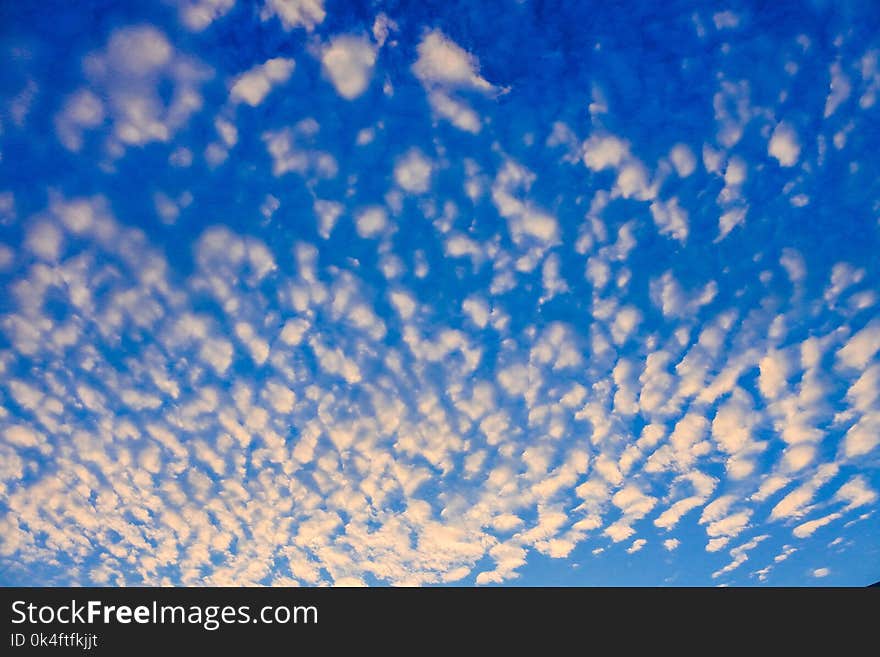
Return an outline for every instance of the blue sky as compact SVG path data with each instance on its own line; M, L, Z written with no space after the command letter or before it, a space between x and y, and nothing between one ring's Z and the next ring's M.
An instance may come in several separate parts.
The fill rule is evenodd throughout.
M168 0L164 2L3 3L0 14L0 286L0 584L862 585L880 579L880 314L880 166L880 7L871 2L751 3L636 2L624 12L611 3L359 3L328 0Z

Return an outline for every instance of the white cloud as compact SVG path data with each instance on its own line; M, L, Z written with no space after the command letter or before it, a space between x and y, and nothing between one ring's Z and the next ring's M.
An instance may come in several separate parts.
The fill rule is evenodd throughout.
M338 219L343 214L343 205L334 201L320 200L316 200L314 204L314 210L319 219L318 230L319 235L325 239L329 239Z
M816 519L800 524L793 529L793 535L798 538L805 538L811 536L814 532L822 527L827 525L841 517L842 514L838 513L832 513L820 518Z
M29 229L26 237L25 244L29 251L44 260L51 261L56 261L60 257L63 244L63 232L53 223L43 221L36 224Z
M396 184L406 191L418 194L426 192L429 188L433 167L431 162L420 150L413 148L396 161L393 174Z
M703 497L692 496L677 501L662 513L654 520L654 524L658 527L669 530L675 526L686 513L700 506L704 501Z
M374 20L372 28L372 34L379 47L383 46L390 34L398 30L398 26L396 22L391 19L384 13L380 12Z
M846 509L847 511L876 502L878 498L877 492L873 490L863 476L858 475L853 477L839 488L834 497L835 500L848 502Z
M521 198L528 190L535 178L534 174L521 165L508 159L497 174L492 187L492 200L500 215L507 219L509 232L516 245L526 247L532 244L537 244L540 253L559 241L559 227L556 218ZM532 270L533 266L525 270Z
M781 166L786 167L794 166L798 161L800 154L800 146L797 134L791 126L784 122L780 122L773 131L768 148L768 154L778 160Z
M235 4L235 0L178 0L178 9L181 22L189 29L193 31L199 31L203 30L216 20L227 14Z
M260 16L264 22L277 15L285 30L302 27L311 32L318 24L322 23L326 16L324 5L324 0L266 0Z
M733 12L728 10L729 11L718 12L713 15L713 21L717 30L732 29L738 27L740 24L740 16Z
M677 144L670 152L670 158L678 175L683 178L690 176L695 171L696 165L696 159L691 149L686 144Z
M717 294L718 286L714 281L710 281L702 289L694 290L689 293L684 290L671 271L667 271L660 278L651 280L649 287L651 301L662 310L664 316L681 318L690 317L699 312L700 308L712 302Z
M668 551L673 551L679 547L680 543L679 539L672 538L664 540L663 544L664 548Z
M880 349L880 321L873 321L853 336L837 353L837 359L844 366L863 370Z
M762 358L759 364L760 371L759 378L759 387L762 394L769 399L776 399L782 392L786 386L788 371L788 361L783 352L777 351L772 351Z
M843 451L847 458L854 458L868 454L876 447L880 444L880 412L872 412L862 417L857 423L850 427L845 436Z
M279 336L282 341L288 345L295 346L300 344L309 327L308 321L299 318L288 320L285 324Z
M453 96L456 91L470 90L488 94L497 91L496 87L480 76L478 72L479 66L475 57L468 53L438 30L434 30L425 34L417 47L418 58L412 67L414 75L419 79L428 95L429 103L436 114L447 120L460 129L474 133L480 132L481 120L475 111L463 101Z
M55 118L56 131L62 144L71 151L79 151L82 147L84 130L93 129L101 125L105 118L105 112L104 105L94 93L86 89L81 89L70 96L65 100L63 108Z
M150 25L136 25L116 29L111 35L105 48L84 58L83 67L91 86L90 91L78 90L69 100L56 121L60 138L67 147L76 150L81 144L81 130L98 128L103 116L109 117L112 126L113 139L108 150L113 157L122 154L126 145L141 145L154 141L166 142L203 106L199 88L213 73L203 64L177 51L162 32ZM170 92L160 93L160 86L169 84Z
M5 271L11 267L15 259L15 253L10 247L0 244L0 271Z
M756 537L747 542L736 547L730 550L732 561L724 567L712 573L713 578L719 577L738 568L748 560L748 552L752 550L770 536L765 534Z
M625 158L629 157L629 148L626 142L612 135L592 135L583 145L583 160L585 165L592 170L599 171L608 168L618 168Z
M486 301L478 297L472 296L465 299L462 304L462 310L474 323L479 328L485 328L488 323L490 316L490 309Z
M417 303L413 296L404 291L398 290L389 293L389 298L395 309L404 321L410 320L413 316L417 308Z
M479 65L475 57L453 42L438 30L433 30L424 36L417 47L418 59L413 65L413 72L424 83L437 84L450 87L468 88L483 91L491 91L495 88L478 73Z
M364 238L374 238L384 232L388 225L388 219L386 211L381 206L371 206L360 211L356 216L356 228L359 235Z
M238 76L233 83L230 90L230 97L235 102L243 102L253 107L260 105L269 93L272 88L286 82L290 77L295 67L295 63L293 59L279 57L271 59L260 65L255 66Z
M838 108L848 99L852 88L849 77L844 73L839 61L831 64L830 73L830 90L826 100L824 115L826 119L835 113Z
M806 276L806 266L803 257L797 250L790 248L784 248L780 260L780 264L786 271L791 282L796 283L801 282Z
M719 218L719 233L716 241L723 240L736 226L744 225L747 212L747 208L743 207L734 207L723 212Z
M331 82L339 95L348 100L352 100L363 94L369 84L376 58L376 50L372 43L365 38L349 35L342 35L333 38L328 45L322 50L321 61L324 73Z
M263 133L262 138L273 161L272 173L276 176L281 176L290 172L319 179L327 179L335 177L338 171L338 163L331 154L311 147L320 129L318 122L311 118L306 118L291 127Z
M628 549L626 550L628 554L632 554L639 551L646 545L647 541L646 539L636 539Z
M791 492L772 508L770 516L771 520L775 520L792 517L797 518L801 517L810 510L809 505L818 490L830 479L837 474L839 467L831 463L819 467L812 478Z
M812 573L813 577L818 578L823 578L828 576L831 572L829 568L823 568L825 567L821 568L813 569Z

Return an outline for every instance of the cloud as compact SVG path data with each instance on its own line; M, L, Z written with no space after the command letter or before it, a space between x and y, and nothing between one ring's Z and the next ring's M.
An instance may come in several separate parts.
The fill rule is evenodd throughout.
M628 549L626 550L628 554L632 554L641 550L647 543L646 539L636 539Z
M796 164L800 155L800 146L797 134L791 126L785 122L781 122L775 127L768 145L768 154L776 159L782 167L791 167Z
M433 168L431 161L419 150L414 147L396 161L393 174L395 182L405 191L418 194L428 191Z
M854 476L839 488L834 497L835 500L844 501L848 503L846 507L847 511L863 506L873 504L878 498L877 492L873 490L863 476Z
M731 562L722 568L712 573L713 580L738 568L748 560L748 552L752 550L770 536L765 534L756 537L749 541L730 550L730 554L733 558Z
M243 102L253 107L260 105L269 93L273 87L284 83L289 79L295 67L294 59L280 58L268 59L265 63L256 66L238 76L234 81L230 90L230 96L233 102Z
M96 94L87 89L81 89L68 97L65 101L62 110L55 116L55 125L59 140L68 149L72 151L78 151L82 148L84 131L95 129L102 124L106 116L104 104Z
M805 538L811 536L815 531L841 517L841 513L832 513L820 518L803 523L795 527L792 533L796 538Z
M677 198L674 197L666 202L657 200L651 203L650 208L651 214L658 229L661 234L668 234L673 238L682 242L686 240L689 232L688 215L687 211L683 208L679 206Z
M356 216L356 225L358 234L364 238L373 238L383 233L388 225L388 221L387 214L383 208L375 206L361 210Z
M826 100L824 112L824 118L828 118L833 115L842 104L849 98L852 88L849 77L843 71L840 62L834 62L830 68L830 73L831 79L830 86L830 90Z
M880 321L873 321L854 335L836 354L839 363L846 367L864 369L880 349Z
M819 467L813 477L787 495L772 508L771 515L772 520L793 517L798 518L803 516L808 510L807 506L813 499L815 493L837 473L839 468L833 464L828 464Z
M260 14L260 18L264 21L277 16L285 30L290 30L300 26L310 32L325 20L326 14L324 7L324 0L267 0Z
M499 90L478 74L479 66L477 59L451 40L437 29L425 34L417 47L418 56L412 67L413 74L418 78L428 95L428 101L435 114L449 121L459 129L476 134L481 131L482 123L480 117L465 101L458 98L453 94L463 91L473 91L488 95Z
M482 91L492 91L494 87L478 74L479 65L475 57L468 53L438 30L434 30L425 34L417 48L418 58L413 65L413 73L423 82L447 87L476 89Z
M110 36L105 48L85 56L82 66L91 87L75 91L55 119L60 141L70 150L79 150L83 143L83 132L101 127L106 116L112 126L112 140L109 145L109 153L114 156L120 155L126 146L139 146L153 141L166 142L202 107L201 85L212 76L212 71L202 63L177 51L162 31L152 25L134 25L116 29ZM170 93L160 93L160 85L170 86Z
M235 4L235 0L177 0L180 19L189 30L196 31L202 31L215 21L227 14Z
M368 87L376 59L376 51L372 43L365 38L349 35L341 35L333 38L323 50L321 56L322 69L325 75L333 85L339 95L348 100L352 100L363 94Z
M684 144L677 144L670 152L670 158L677 173L680 177L685 178L691 175L696 170L696 159L690 148Z
M338 164L335 158L329 153L312 147L320 129L318 122L311 118L305 118L293 126L263 133L262 139L273 161L272 171L274 176L281 176L291 172L317 180L334 178L338 171Z

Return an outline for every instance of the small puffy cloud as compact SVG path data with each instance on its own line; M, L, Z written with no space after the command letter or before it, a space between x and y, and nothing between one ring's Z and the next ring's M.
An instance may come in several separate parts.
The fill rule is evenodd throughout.
M842 514L838 513L832 513L820 518L803 523L795 527L792 533L796 538L805 538L810 536L816 531L821 528L840 518Z
M736 227L744 224L747 212L747 208L743 207L734 207L723 212L719 218L719 234L715 241L721 241Z
M321 56L321 61L323 72L333 85L339 95L348 100L352 100L363 94L369 84L376 58L376 51L374 45L366 38L349 35L343 35L333 38L323 50Z
M60 257L63 243L63 234L59 227L52 223L47 221L43 221L32 227L28 232L25 243L29 251L44 260L51 261L55 261Z
M773 132L769 142L768 151L769 155L777 159L780 165L784 167L790 167L796 164L800 155L800 146L797 134L791 126L785 122L781 122L776 127Z
M854 458L868 454L880 444L880 413L874 412L865 415L855 424L849 428L845 436L843 451L847 458Z
M18 447L29 448L34 448L39 447L45 441L45 437L38 432L27 426L23 425L13 425L6 428L4 432L4 439L10 444Z
M608 168L616 168L620 166L624 159L629 156L629 146L623 141L614 135L592 135L583 145L583 160L585 165L593 171L598 171Z
M712 302L717 294L718 288L717 284L713 281L708 282L703 288L689 292L684 289L671 271L667 271L661 277L651 280L649 290L651 301L662 311L664 316L678 318L691 317L698 313L700 308Z
M670 159L678 175L683 178L690 176L696 170L696 158L692 150L686 144L677 144L670 152Z
M154 141L166 142L202 107L201 84L212 76L212 71L196 60L177 51L163 32L150 25L135 25L116 29L111 35L105 48L86 56L83 61L83 68L91 86L89 91L79 90L66 102L56 122L61 142L75 151L81 146L81 131L98 127L106 116L111 122L114 141L110 152L117 156L129 145L141 145Z
M11 267L15 259L15 252L8 246L0 244L0 271L3 271Z
M201 31L208 27L211 23L225 15L235 5L235 0L178 0L178 10L181 22L189 29L193 31Z
M433 167L431 162L420 150L413 148L396 161L393 174L395 182L404 190L413 193L423 193L428 190Z
M410 320L413 316L417 308L417 303L413 296L406 292L401 290L395 290L389 294L389 299L392 305L404 321Z
M741 21L740 16L731 11L727 10L728 11L718 12L713 15L713 21L717 30L732 29L738 27Z
M492 91L495 87L477 73L479 67L477 59L452 41L437 29L425 34L417 48L418 58L413 65L413 72L423 83L434 84L456 88L466 88L484 91Z
M783 352L775 351L769 353L760 360L759 367L759 389L764 396L769 399L776 399L782 392L786 386L788 371L788 361Z
M488 323L490 316L490 308L486 301L479 297L475 296L470 296L463 301L462 306L462 310L478 328L484 328Z
M496 87L479 75L479 66L476 58L452 41L438 30L433 30L424 35L417 48L418 57L411 70L419 80L428 95L428 100L435 114L445 119L460 129L472 133L478 133L481 128L481 120L477 113L464 101L455 96L456 92L465 91L474 91L488 94L497 91Z
M847 367L863 370L880 349L880 321L873 321L850 338L847 342L837 353L838 362Z
M683 243L687 238L689 231L688 212L678 204L678 199L674 197L668 201L663 201L657 200L652 202L650 207L651 214L658 229L661 234L665 234Z
M773 507L770 516L772 520L788 518L800 518L810 509L810 505L817 491L830 479L837 474L839 467L830 463L819 467L813 477L788 494Z
M257 106L262 103L273 87L286 82L290 77L296 64L293 59L279 57L268 60L264 63L250 69L236 78L232 85L230 92L230 98L235 102L243 102L253 107Z
M342 214L344 209L341 203L325 200L316 200L314 204L314 211L318 218L318 232L321 237L325 239L329 239L338 219Z
M839 107L849 98L852 89L852 85L849 78L844 72L840 62L835 62L831 65L830 72L831 81L829 93L827 97L824 112L824 118L827 118L834 114Z
M55 124L59 140L67 148L72 151L78 151L82 147L84 130L93 129L101 125L105 118L105 108L99 97L88 89L81 89L67 98L62 109L55 118Z
M320 129L318 122L310 117L300 121L293 126L263 133L262 138L273 161L272 171L274 176L281 176L291 172L320 179L334 178L338 171L338 163L331 154L311 147Z
M361 210L356 216L356 228L359 235L364 238L373 238L383 233L388 225L388 221L387 212L381 206L373 206Z
M673 538L664 540L663 544L664 548L668 551L674 551L680 544L680 540Z
M785 270L791 282L796 283L801 282L806 276L806 265L803 256L797 250L790 248L784 248L780 260L780 264Z
M812 576L816 578L823 578L828 576L831 572L829 568L823 567L821 568L817 568L812 571Z
M869 486L865 477L859 475L853 477L839 488L834 496L834 500L847 502L846 510L850 510L858 507L872 504L876 502L878 498L878 493Z
M303 319L291 319L285 323L279 336L280 340L286 344L291 346L295 346L300 344L309 327L309 323Z
M640 539L635 540L630 547L626 550L628 554L632 554L639 551L646 545L647 541L646 539Z
M299 27L311 31L326 18L326 13L324 7L324 0L266 0L265 4L259 17L264 21L277 16L285 30L289 30Z

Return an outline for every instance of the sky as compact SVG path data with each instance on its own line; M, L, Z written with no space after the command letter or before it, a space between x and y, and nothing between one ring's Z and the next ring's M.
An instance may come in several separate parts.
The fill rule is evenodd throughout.
M880 112L880 6L875 2L631 2L625 10L606 2L361 2L330 0L172 0L136 2L0 2L0 543L0 585L735 585L865 585L880 579Z

